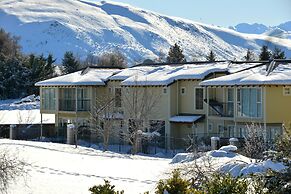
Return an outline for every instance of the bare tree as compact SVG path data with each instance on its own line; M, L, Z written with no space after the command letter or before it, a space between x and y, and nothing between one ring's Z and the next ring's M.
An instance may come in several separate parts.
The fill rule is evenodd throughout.
M117 51L112 51L114 52L109 52L102 55L99 58L97 66L104 67L112 67L125 68L127 67L127 63L126 58L121 52Z
M27 173L27 172L25 169L26 163L18 158L15 154L8 154L10 153L6 150L1 150L0 153L0 192L3 193L7 193L7 189L8 189L10 184L14 183L16 181L20 178L24 178Z
M126 140L132 145L132 154L136 154L138 152L141 141L142 136L144 132L148 132L148 129L150 129L150 117L153 113L157 114L159 111L157 105L160 99L159 93L156 90L150 89L147 86L143 87L138 87L135 86L131 87L124 87L122 91L124 95L123 96L124 112L125 110L124 119L127 123L128 121L127 127L127 131L123 135Z
M245 142L244 148L244 152L246 156L251 158L258 159L262 159L264 151L266 151L268 147L268 143L267 143L265 134L264 133L264 129L262 129L259 125L251 124L252 125L247 125L247 134L244 138Z
M98 98L97 97L96 105L94 108L93 112L91 114L93 125L94 126L92 130L102 137L103 141L103 150L107 152L109 144L110 138L111 138L115 136L119 133L119 130L116 130L117 122L115 121L121 119L119 112L115 112L115 98L109 94L105 94Z

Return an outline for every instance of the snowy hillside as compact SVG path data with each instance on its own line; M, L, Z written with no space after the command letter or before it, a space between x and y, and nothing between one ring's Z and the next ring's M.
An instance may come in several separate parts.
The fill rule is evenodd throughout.
M140 62L147 58L155 59L162 53L167 53L170 46L177 42L181 45L189 59L203 59L208 52L212 50L222 59L239 59L244 55L247 48L253 49L258 51L262 44L266 44L272 48L274 44L285 51L287 56L291 57L291 40L275 38L264 35L253 35L240 33L230 29L198 23L191 21L162 15L123 4L112 2L98 2L94 3L76 0L44 0L40 1L30 0L0 0L0 27L13 34L21 37L20 43L25 53L42 53L46 55L51 52L57 59L60 64L64 51L72 51L83 59L90 53L98 55L104 52L117 49L125 54L131 62Z

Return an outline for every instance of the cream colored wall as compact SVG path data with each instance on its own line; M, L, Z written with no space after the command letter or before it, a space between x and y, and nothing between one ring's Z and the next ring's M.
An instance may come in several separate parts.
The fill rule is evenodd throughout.
M205 114L206 112L206 105L204 102L203 109L204 110L196 110L195 107L195 92L194 90L196 87L201 88L199 85L200 81L194 80L179 80L178 83L178 91L176 90L174 90L178 92L178 110L179 114L183 113L194 114ZM186 89L186 93L185 94L181 94L181 89L184 88ZM204 99L206 98L205 87L204 89Z
M283 93L283 86L270 86L266 87L266 117L267 123L287 123L291 122L291 96L284 96Z

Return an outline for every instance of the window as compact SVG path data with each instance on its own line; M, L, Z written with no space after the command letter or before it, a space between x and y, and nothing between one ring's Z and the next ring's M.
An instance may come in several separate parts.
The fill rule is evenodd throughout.
M259 88L242 88L237 90L237 102L238 116L242 117L246 117L259 118L262 116L262 102L261 89Z
M185 95L186 93L186 88L184 87L182 87L180 93L182 94L180 95Z
M225 136L224 135L224 126L222 125L218 125L218 128L220 136L221 137Z
M228 88L227 91L227 115L229 115L233 116L234 110L234 89L232 88Z
M62 111L76 111L76 88L60 88L59 91L59 110Z
M89 88L77 88L77 111L89 111L90 109L90 101Z
M247 133L247 129L242 127L240 127L239 130L239 137L242 138L246 137Z
M195 88L195 109L198 110L203 110L203 99L204 95L203 94L204 92L203 88Z
M283 95L286 96L291 96L291 87L284 87L283 90Z
M233 125L229 125L228 127L229 137L235 137L234 131L235 133L235 127Z
M55 96L55 89L53 88L42 88L42 95L41 93L42 99L42 109L45 110L55 110L56 107L55 106L56 97Z
M121 105L122 98L121 100L122 91L121 93L121 88L115 88L115 107L121 107L122 103Z
M213 124L209 123L211 124L208 124L208 131L211 132L213 131Z

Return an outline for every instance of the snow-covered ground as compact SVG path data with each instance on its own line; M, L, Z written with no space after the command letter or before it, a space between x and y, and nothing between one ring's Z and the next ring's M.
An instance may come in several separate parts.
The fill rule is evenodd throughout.
M0 100L0 125L21 124L40 124L41 122L41 116L39 108L40 108L39 96L32 95L21 99ZM51 114L43 114L43 123L48 124L54 124L55 122L55 115Z
M111 152L104 152L92 148L82 147L75 148L71 145L42 142L16 141L17 140L0 139L0 151L5 150L9 150L10 154L16 154L28 164L26 167L28 174L26 179L21 178L9 188L9 193L26 194L39 194L58 193L75 194L89 193L88 188L96 184L102 184L105 178L115 185L118 190L124 190L126 194L135 194L147 192L154 193L154 189L159 179L166 178L173 169L179 167L186 167L190 165L195 161L199 164L203 164L205 160L210 158L215 168L225 172L237 173L234 175L240 175L237 172L247 173L264 172L269 169L277 170L281 170L285 168L283 164L270 161L258 163L254 163L248 158L233 152L237 147L231 146L224 147L219 150L212 151L205 153L202 157L194 159L196 156L192 154L179 154L171 160L171 159L148 156L122 154Z
M95 150L91 148L79 147L75 150L74 146L60 144L9 140L3 139L0 142L0 150L6 149L24 159L31 165L27 166L29 174L26 183L21 179L14 185L10 188L9 193L26 194L30 193L34 194L61 193L77 193L75 194L89 193L88 188L94 185L103 183L103 179L106 179L116 186L117 189L124 190L130 194L142 193L145 191L153 192L157 181L171 168L170 159L141 156L135 156Z

